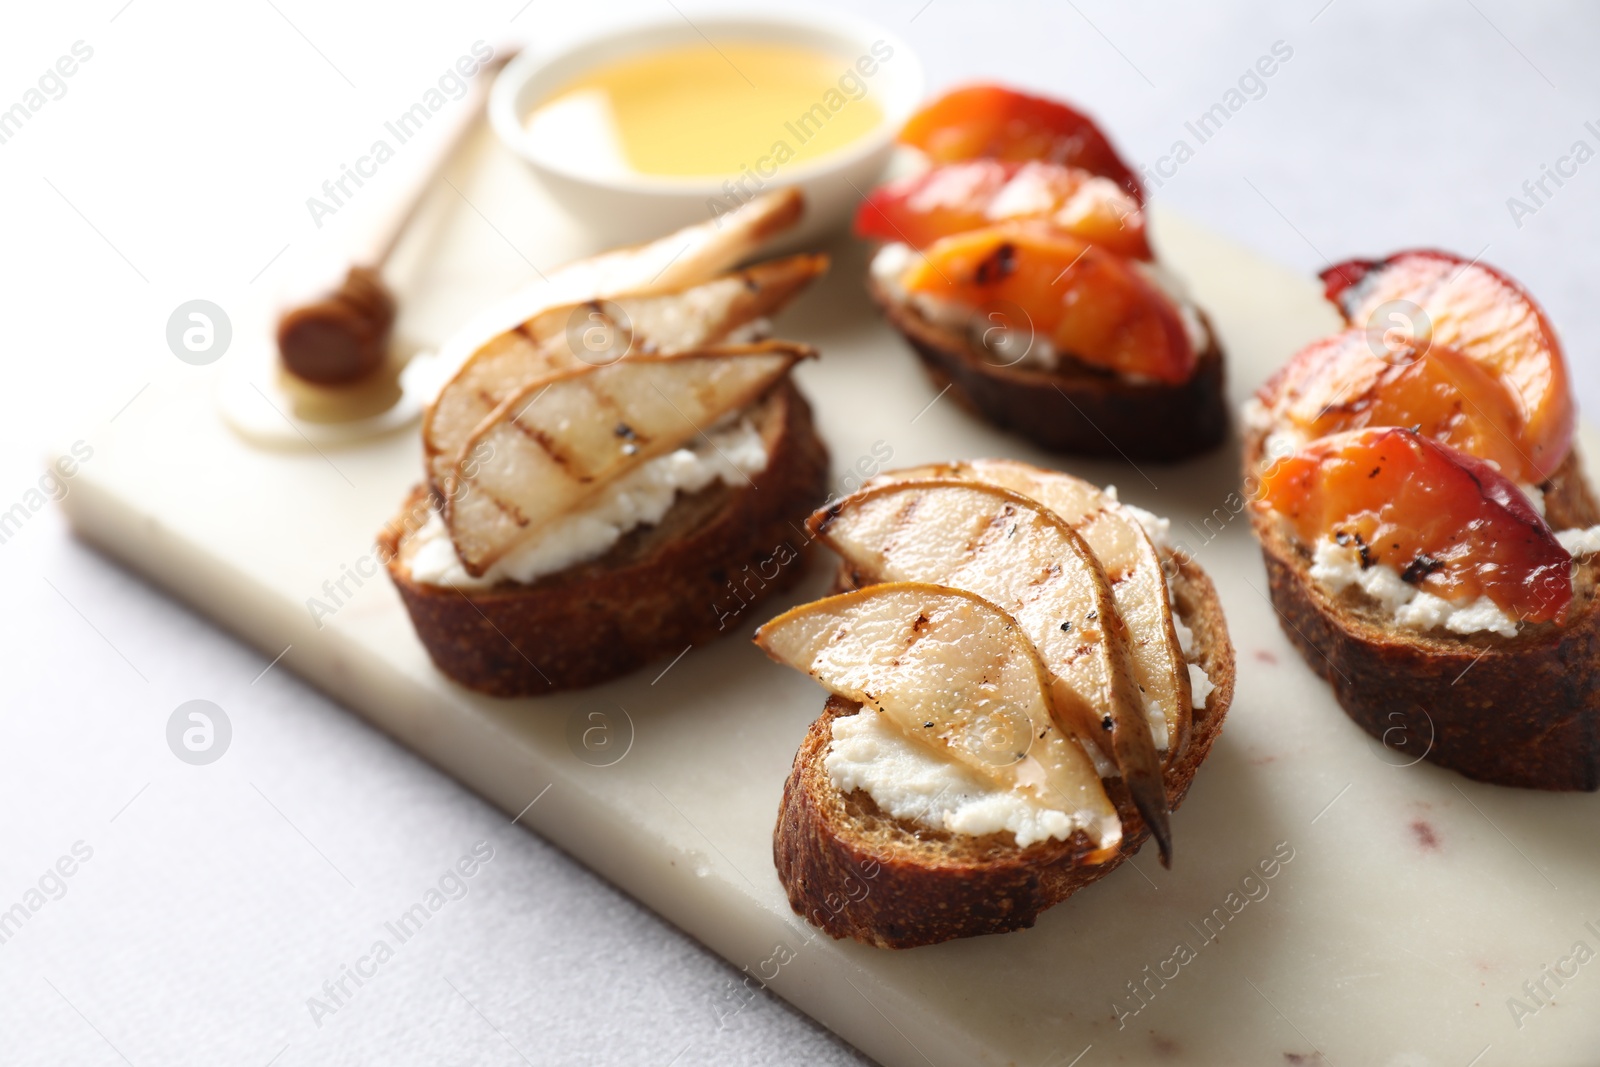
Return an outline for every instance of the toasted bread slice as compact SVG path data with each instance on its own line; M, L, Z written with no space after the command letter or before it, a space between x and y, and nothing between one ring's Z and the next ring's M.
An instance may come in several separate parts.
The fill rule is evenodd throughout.
M1425 759L1475 779L1502 785L1553 790L1597 790L1600 780L1600 556L1577 560L1573 600L1566 623L1525 624L1513 638L1486 632L1462 636L1440 630L1423 632L1399 626L1375 603L1353 588L1335 596L1311 579L1312 547L1300 543L1276 516L1251 510L1251 522L1262 548L1273 603L1287 637L1313 670L1328 681L1345 712L1365 730L1409 759ZM1545 486L1546 519L1555 530L1600 524L1600 512L1575 448ZM1247 479L1262 467L1265 437L1253 429L1244 442Z
M719 637L731 626L750 621L744 612L755 602L791 586L805 571L803 520L827 493L828 454L816 433L809 404L787 378L748 410L767 447L768 465L745 486L716 485L679 498L660 523L631 531L603 556L526 584L506 582L489 588L462 589L418 583L410 572L415 536L433 504L426 486L417 486L398 517L380 534L379 547L421 640L440 671L466 687L497 696L533 696L592 685L631 671L652 660Z
M1150 834L1119 778L1104 782L1124 827L1121 845L1107 860L1088 862L1094 846L1082 831L1065 841L1053 839L1018 848L1011 833L976 836L933 830L887 816L864 790L840 793L824 766L834 719L855 713L861 705L831 696L820 718L810 726L786 783L774 838L774 859L793 910L832 936L888 948L910 948L970 936L1032 927L1041 912L1112 871L1141 847ZM1195 773L1219 734L1234 691L1235 661L1220 602L1209 578L1193 561L1173 560L1172 586L1176 615L1193 630L1195 658L1215 684L1203 709L1195 709L1187 747L1163 769L1170 808L1176 809L1186 795Z
M1055 370L1002 365L975 345L966 331L932 321L910 304L897 299L877 278L868 278L869 294L917 353L933 381L972 413L1051 451L1085 456L1119 456L1135 460L1176 461L1205 452L1221 442L1227 431L1228 411L1224 398L1223 358L1213 328L1199 311L1209 342L1191 378L1177 386L1153 381L1136 381L1068 360Z

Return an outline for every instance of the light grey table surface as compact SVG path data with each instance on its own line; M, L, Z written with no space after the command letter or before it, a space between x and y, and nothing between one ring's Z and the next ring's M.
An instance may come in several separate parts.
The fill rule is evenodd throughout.
M49 507L1 542L0 910L20 901L64 855L92 853L0 948L0 1064L545 1064L859 1063L860 1056L775 998L762 997L719 1030L717 1015L738 972L333 703L151 587L73 540ZM1580 2L1309 0L1191 5L864 0L839 5L889 25L918 48L934 87L970 78L1001 79L1060 94L1099 114L1128 158L1167 171L1153 196L1295 269L1406 246L1443 246L1502 265L1538 295L1563 335L1585 408L1600 412L1600 309L1589 295L1600 239L1600 162L1588 161L1537 204L1521 188L1583 141L1600 150L1600 68L1593 63L1600 13ZM93 54L0 150L0 301L9 335L0 390L0 512L27 497L47 442L70 442L102 426L173 360L162 339L169 312L192 297L242 301L278 251L313 236L303 200L475 38L552 42L633 11L673 14L674 5L503 1L450 5L350 3L97 0L78 5L11 5L0 14L0 108L10 107L78 40ZM453 904L331 1014L314 1021L307 1000L366 951L376 931L481 840L494 854ZM178 704L200 697L226 707L236 733L226 757L208 768L185 766L166 747L165 724ZM1186 129L1279 41L1293 54L1203 145ZM1181 138L1195 151L1180 167L1159 163Z

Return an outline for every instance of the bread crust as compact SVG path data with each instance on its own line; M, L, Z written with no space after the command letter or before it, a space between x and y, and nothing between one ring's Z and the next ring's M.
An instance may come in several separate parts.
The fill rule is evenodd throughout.
M965 937L1032 927L1041 912L1109 873L1139 849L1150 835L1119 778L1104 783L1122 821L1123 837L1118 850L1100 863L1089 863L1091 844L1081 832L1068 841L1048 840L1019 849L1009 833L976 837L928 829L886 816L863 790L840 794L823 766L834 718L855 713L860 705L831 696L821 716L810 726L786 783L774 836L774 861L793 910L837 939L848 938L883 948L909 948ZM1189 743L1163 771L1171 809L1182 803L1196 771L1219 734L1234 691L1235 660L1220 602L1209 578L1190 560L1180 564L1171 582L1178 612L1194 631L1200 661L1215 685L1203 709L1196 709Z
M406 541L432 504L426 486L416 486L398 517L379 536L379 547L420 639L439 671L468 688L499 697L534 696L595 685L729 632L750 606L792 586L803 575L808 557L802 522L827 493L828 451L816 433L810 405L787 378L754 407L753 416L767 444L769 464L745 486L734 488L719 483L678 500L659 524L630 532L606 555L527 584L505 583L486 589L461 589L423 584L410 577Z
M1460 636L1441 631L1420 632L1397 626L1356 590L1335 596L1310 579L1311 554L1274 515L1251 506L1251 522L1263 551L1272 601L1285 634L1313 670L1329 682L1343 710L1362 728L1412 761L1424 759L1481 781L1524 788L1593 791L1600 787L1600 604L1595 593L1600 560L1588 559L1576 569L1575 593L1567 623L1527 625L1512 639L1488 633ZM1575 448L1547 484L1544 504L1553 529L1584 527L1600 522L1600 514ZM1246 437L1246 472L1259 470L1264 435Z
M1197 455L1218 446L1227 434L1229 413L1224 394L1223 358L1215 333L1202 311L1199 315L1210 340L1192 376L1183 383L1138 382L1078 364L1051 370L999 365L975 348L967 334L933 323L908 304L895 299L877 279L868 278L869 292L890 322L915 350L935 385L944 388L970 413L1053 452L1087 456L1119 456L1133 460L1176 461Z

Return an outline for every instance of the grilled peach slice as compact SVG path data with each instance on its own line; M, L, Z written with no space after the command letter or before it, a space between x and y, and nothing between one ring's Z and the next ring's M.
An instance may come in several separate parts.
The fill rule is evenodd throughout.
M1522 424L1520 441L1541 482L1560 466L1571 446L1576 418L1561 344L1539 305L1514 281L1490 267L1437 251L1406 251L1380 261L1350 261L1330 267L1322 273L1326 293L1353 326L1382 328L1394 319L1422 318L1410 328L1424 335L1418 342L1455 348L1504 381L1517 405Z
M942 165L874 189L855 215L856 234L885 241L900 241L921 249L944 237L1010 220L1035 219L1072 236L1126 256L1146 260L1153 258L1146 236L1145 218L1138 202L1114 182L1083 169L1062 164L984 159Z
M1304 545L1328 539L1357 548L1363 568L1385 563L1418 589L1454 602L1486 596L1504 611L1526 622L1564 621L1572 596L1570 556L1516 485L1483 461L1404 428L1369 428L1319 439L1272 467L1263 477L1263 497L1255 506L1274 510L1288 522Z
M1522 420L1517 402L1500 378L1460 351L1437 344L1388 350L1368 331L1352 329L1310 344L1258 392L1258 399L1281 420L1312 439L1364 427L1400 426L1416 428L1421 434L1494 464L1504 475L1521 484L1536 484L1545 480L1522 437Z
M979 309L1008 304L1023 308L1035 335L1046 338L1059 354L1119 375L1180 384L1192 377L1198 357L1175 304L1129 260L1079 239L1032 223L1009 223L941 238L908 267L901 281L907 291Z
M917 111L901 130L900 141L921 150L935 164L983 158L1017 161L1035 160L1072 165L1113 180L1142 204L1144 193L1135 174L1117 154L1110 141L1092 119L1066 104L992 84L976 84L953 90Z

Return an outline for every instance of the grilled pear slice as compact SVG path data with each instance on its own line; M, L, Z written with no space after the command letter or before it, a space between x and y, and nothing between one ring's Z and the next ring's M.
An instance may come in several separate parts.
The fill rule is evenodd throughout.
M795 226L804 212L804 196L790 187L757 196L732 211L643 244L611 250L563 266L549 276L560 294L551 304L628 293L664 291L708 280L755 255L766 242Z
M1130 511L1094 484L1064 473L1047 471L1010 459L980 459L946 464L931 464L890 473L881 480L901 482L932 478L948 478L992 484L1018 492L1046 506L1080 534L1095 555L1110 582L1116 607L1129 629L1131 663L1158 750L1164 749L1169 763L1183 751L1192 723L1192 688L1186 660L1178 640L1162 560L1141 523Z
M445 386L425 414L422 433L430 480L441 496L447 494L449 474L460 459L465 442L501 402L532 381L575 366L607 363L626 356L686 350L721 341L742 326L776 313L828 267L826 255L799 255L763 263L723 276L666 291L580 301L550 308L499 334L474 351Z
M1102 567L1082 537L1050 508L1009 489L949 478L867 487L811 516L809 528L840 554L865 582L924 581L969 590L1012 614L1032 641L1051 676L1053 704L1063 728L1072 731L1088 750L1106 752L1159 845L1164 862L1170 862L1169 810L1160 761L1132 671L1131 638Z
M1049 676L1030 640L1011 615L971 592L928 583L891 582L801 605L768 622L756 632L755 641L772 659L810 675L832 693L876 709L909 737L959 761L1001 787L1024 792L1045 806L1061 811L1103 851L1116 847L1121 837L1120 822L1090 758L1074 737L1063 733L1052 713Z
M613 480L694 438L725 415L746 407L784 377L798 361L815 353L805 346L778 342L717 346L680 353L632 359L598 367L585 365L527 385L502 403L466 441L462 460L453 471L442 515L467 572L479 577L503 555L559 517L577 508Z

